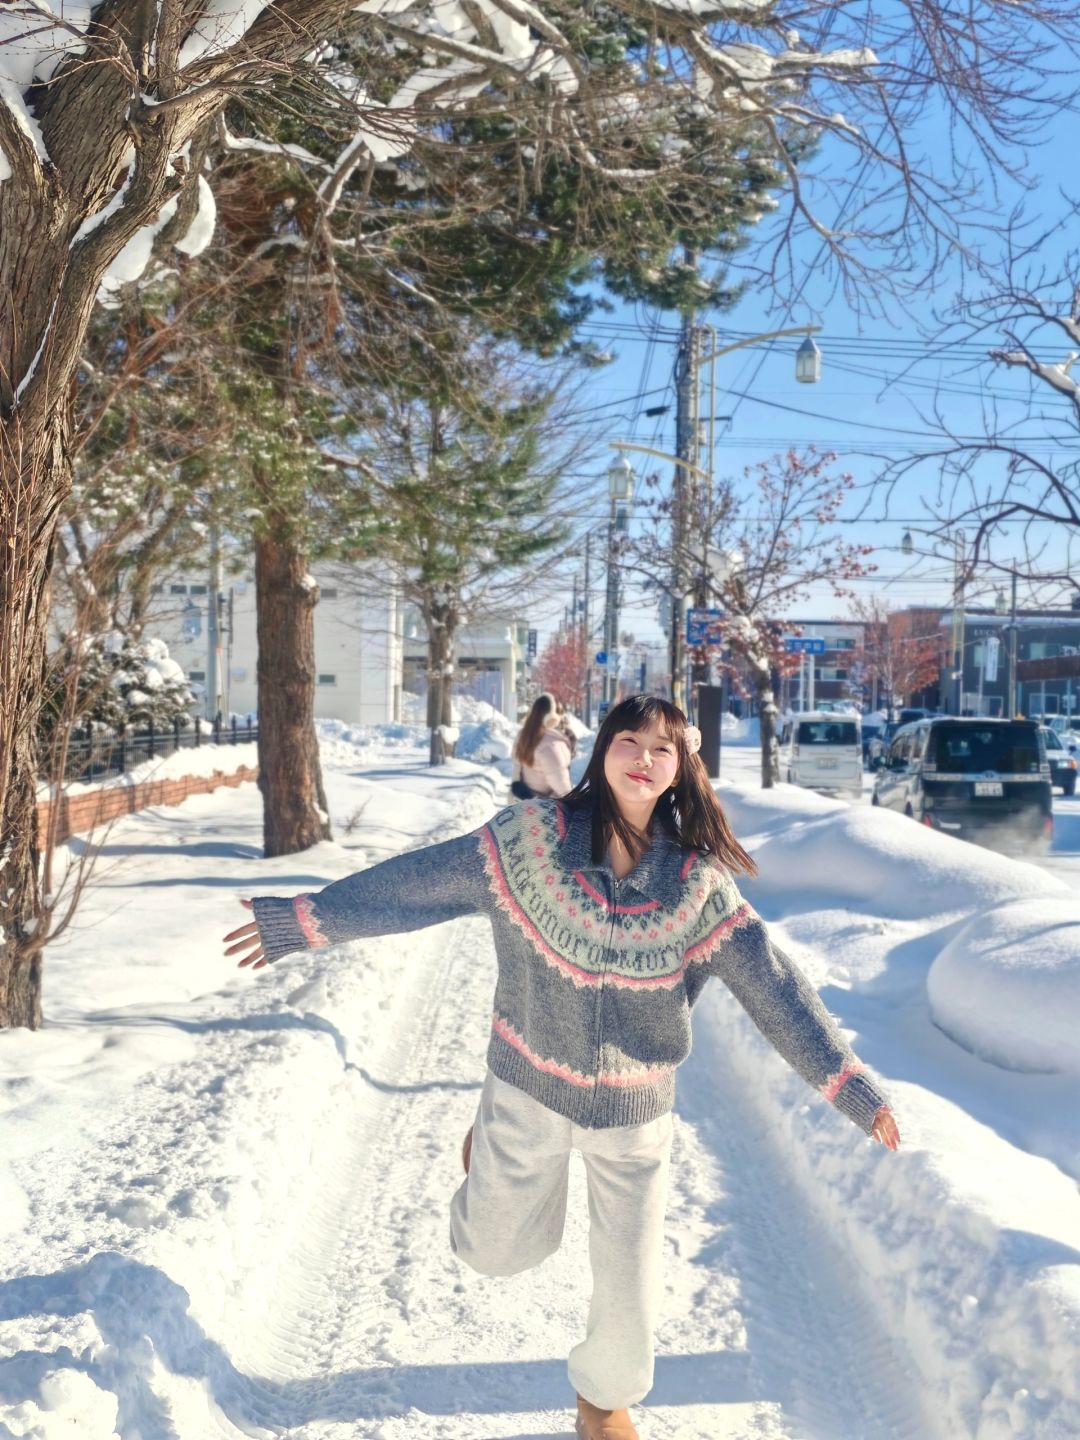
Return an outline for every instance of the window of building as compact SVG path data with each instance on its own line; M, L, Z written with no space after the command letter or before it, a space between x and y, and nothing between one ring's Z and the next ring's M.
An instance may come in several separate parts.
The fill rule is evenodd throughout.
M189 588L188 594L193 595L200 595L205 596L208 592L208 587L203 584L192 584Z
M326 674L320 673L318 676L318 685L336 685L336 674Z
M185 595L188 593L186 584L177 584L175 583L170 586L170 594L175 595Z
M338 598L338 592L337 587L330 586L324 587L320 586L320 598L323 600L330 599L332 600Z
M1046 659L1057 658L1062 652L1061 644L1054 642L1031 642L1029 646L1029 659Z
M194 681L201 682L205 681L205 670L190 670L188 673L189 680Z
M150 591L151 595L161 595L164 591L164 585L160 583L152 584Z

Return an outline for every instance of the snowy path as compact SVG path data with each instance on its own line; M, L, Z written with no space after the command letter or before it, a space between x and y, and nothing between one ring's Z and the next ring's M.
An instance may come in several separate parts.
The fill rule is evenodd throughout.
M336 844L271 862L260 858L261 809L254 785L127 818L116 827L70 940L49 953L46 1030L0 1034L0 1437L3 1440L553 1440L569 1440L572 1409L564 1357L582 1335L589 1290L584 1170L574 1157L565 1245L539 1269L512 1280L483 1279L458 1263L448 1245L448 1202L461 1177L459 1149L479 1096L494 975L490 929L483 920L296 957L257 975L222 969L219 935L239 919L238 896L309 889L388 853L479 825L495 800L492 774L464 764L433 775L416 751L350 743L322 737ZM765 865L755 899L888 1084L905 1122L898 1156L871 1145L778 1061L722 986L710 987L694 1015L695 1052L680 1072L656 1386L638 1415L643 1440L1057 1440L1080 1433L1080 1231L1074 1090L1067 1075L1012 1075L978 1060L926 1021L925 972L955 917L938 909L904 822L859 827L787 789L770 800L753 790L726 797ZM898 866L909 867L926 911L875 911ZM975 848L982 889L960 890L991 905L1013 891Z

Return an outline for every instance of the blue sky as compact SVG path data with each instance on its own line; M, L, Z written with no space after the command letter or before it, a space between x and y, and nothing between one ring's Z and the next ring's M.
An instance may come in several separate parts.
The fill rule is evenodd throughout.
M812 386L795 382L795 338L736 352L717 363L717 414L729 418L717 424L716 470L739 481L745 468L794 444L837 452L837 468L851 471L862 490L857 507L870 502L865 520L844 525L845 538L876 546L877 575L860 584L896 605L949 602L951 565L946 555L905 557L898 550L904 529L929 524L938 505L938 470L928 464L889 498L866 493L889 461L933 444L935 407L954 433L977 436L1030 415L1026 431L1057 466L1080 456L1080 441L1070 403L1019 371L990 363L985 353L997 336L975 339L955 332L942 340L940 318L954 305L961 278L958 266L938 272L935 283L903 306L886 298L884 317L859 316L822 270L820 242L814 237L800 246L806 276L795 304L776 308L770 294L752 286L733 310L699 317L717 327L722 344L765 331L800 324L821 324L822 382ZM608 436L671 450L674 444L673 368L679 316L622 304L586 327L585 333L616 356L612 364L590 374L579 395L580 406L591 409L598 427L606 420ZM1032 230L1053 232L1038 254L1052 276L1077 237L1072 208L1061 193L1069 184L1068 152L1075 152L1078 124L1071 115L1023 158L1034 184L1024 200ZM652 603L630 589L621 624L640 638L660 638ZM991 222L980 238L985 254L1001 244L993 216L1005 217L1020 190L997 177L1001 192L984 203ZM798 613L824 618L842 613L842 604L823 586ZM1068 351L1063 335L1047 335L1043 360L1060 361ZM538 619L542 632L557 623L565 595ZM648 417L646 408L669 405L665 415ZM986 577L987 603L1000 581ZM655 464L641 456L641 468Z

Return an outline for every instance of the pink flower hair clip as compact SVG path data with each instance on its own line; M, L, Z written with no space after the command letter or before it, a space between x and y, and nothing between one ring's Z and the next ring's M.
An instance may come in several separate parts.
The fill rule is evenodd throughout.
M699 728L691 725L686 727L684 734L684 741L688 755L696 754L700 750L702 742L702 736Z

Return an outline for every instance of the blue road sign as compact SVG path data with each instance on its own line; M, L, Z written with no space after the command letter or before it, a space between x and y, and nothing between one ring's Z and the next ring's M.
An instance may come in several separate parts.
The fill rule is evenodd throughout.
M723 617L723 611L719 609L693 608L687 610L687 645L694 646L713 644L719 644L721 640L720 623Z
M826 643L823 638L815 637L785 637L785 649L790 653L803 653L817 655L824 654L826 650Z

